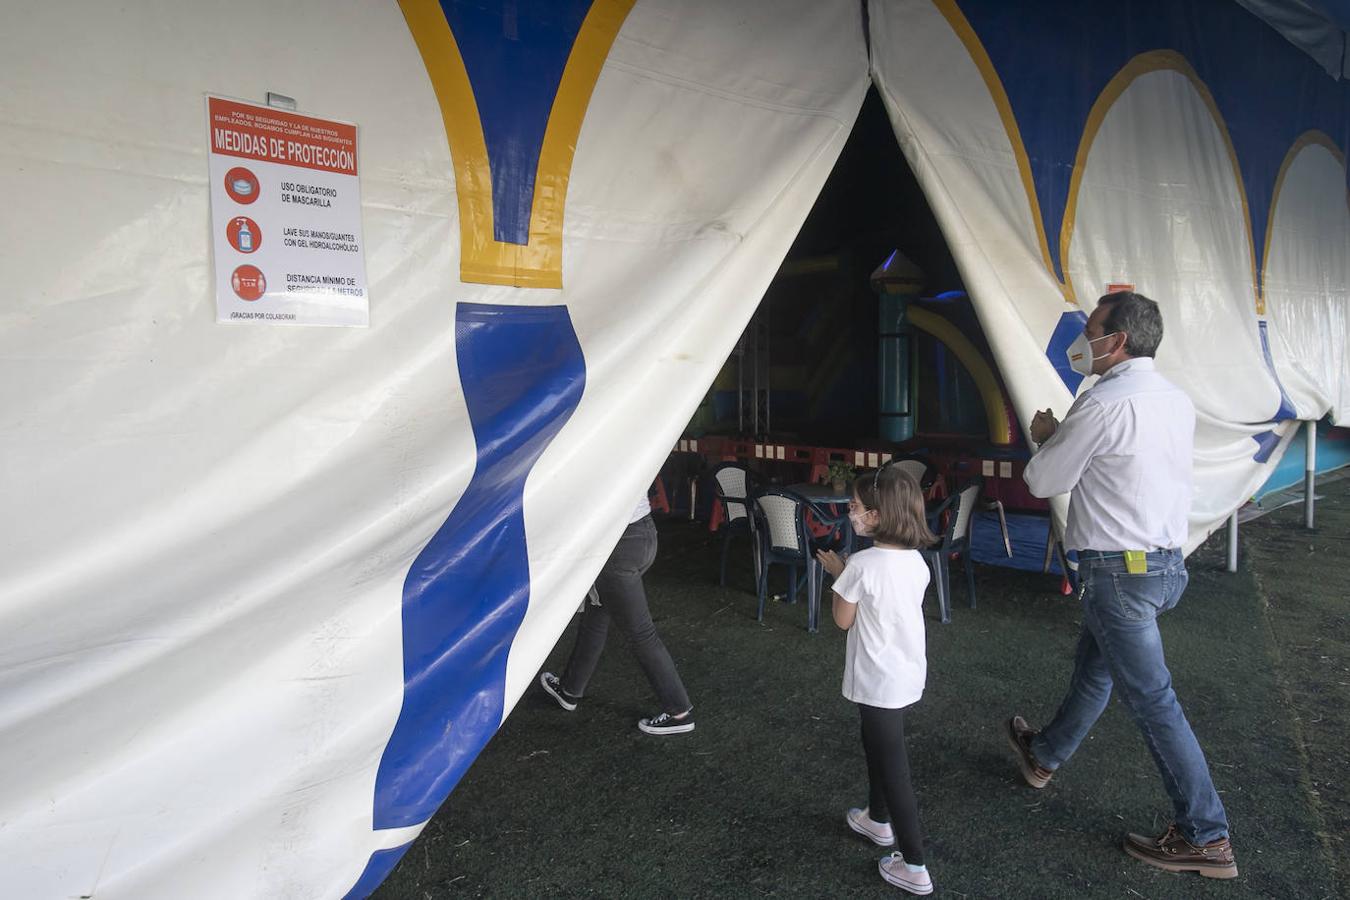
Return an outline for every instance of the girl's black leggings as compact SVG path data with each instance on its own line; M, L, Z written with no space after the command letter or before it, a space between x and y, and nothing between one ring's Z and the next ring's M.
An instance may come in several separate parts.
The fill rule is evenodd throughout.
M858 704L861 717L861 729L869 776L869 815L875 821L892 823L898 846L906 862L916 865L924 865L923 842L916 798L912 788L904 732L904 708L890 709Z

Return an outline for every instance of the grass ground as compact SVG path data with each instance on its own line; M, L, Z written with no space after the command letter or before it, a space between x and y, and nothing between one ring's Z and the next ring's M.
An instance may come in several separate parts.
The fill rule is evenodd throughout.
M1350 823L1346 768L1350 726L1350 480L1328 486L1316 533L1302 530L1300 508L1281 511L1244 527L1244 557L1238 574L1224 573L1222 533L1191 557L1189 592L1160 623L1178 693L1200 739L1229 812L1241 877L1227 883L1158 872L1125 856L1118 847L1124 830L1161 831L1171 810L1153 763L1125 710L1114 701L1087 742L1044 792L1031 791L1017 779L999 729L1013 711L1041 723L1051 716L1068 679L1078 624L1077 608L1050 577L986 567L977 570L978 610L967 609L959 577L953 624L928 623L929 681L924 699L909 718L910 752L937 895L964 898L1350 897L1350 866L1342 865ZM864 801L866 780L855 710L839 693L844 637L825 617L821 634L807 634L805 605L772 604L763 624L755 622L747 546L733 546L735 579L727 589L716 586L717 543L687 521L661 525L662 553L647 579L653 612L696 703L696 732L657 739L636 731L635 720L656 710L643 677L616 637L578 711L566 714L536 689L523 700L376 896L380 900L437 900L449 897L878 897L899 895L876 874L880 851L845 829L843 811ZM559 669L572 642L568 629L548 665Z

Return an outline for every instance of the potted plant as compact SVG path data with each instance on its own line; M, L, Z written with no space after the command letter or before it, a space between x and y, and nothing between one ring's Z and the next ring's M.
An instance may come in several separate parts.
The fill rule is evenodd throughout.
M855 477L856 471L854 465L841 461L831 461L828 466L826 480L836 492L842 492Z

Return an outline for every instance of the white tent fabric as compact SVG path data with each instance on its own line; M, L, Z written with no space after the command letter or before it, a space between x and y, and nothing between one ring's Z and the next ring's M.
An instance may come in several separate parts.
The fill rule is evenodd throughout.
M1264 290L1273 324L1272 352L1281 380L1300 419L1316 419L1328 411L1336 422L1350 423L1350 253L1350 211L1345 194L1335 188L1345 176L1344 153L1329 141L1319 138L1303 142L1291 152L1279 194L1272 226L1273 238L1264 275Z
M223 6L9 3L0 48L8 72L0 124L4 303L0 341L5 517L0 596L0 760L11 775L0 790L0 878L6 895L32 898L337 897L355 888L373 855L376 883L425 820L372 828L377 771L404 701L405 668L401 610L413 563L487 467L461 383L463 303L562 310L562 326L584 359L584 383L564 380L574 405L499 518L524 515L527 581L480 590L484 622L515 614L517 627L482 657L500 664L453 714L454 753L469 761L529 683L761 297L841 150L869 82L861 10L852 0L757 4L645 0L628 15L600 76L576 147L568 195L562 292L460 282L460 224L444 122L406 20L394 3L248 2ZM296 97L304 111L358 123L372 326L355 330L215 325L211 291L203 93L260 98L269 89ZM492 523L453 537L440 577L505 570ZM462 663L456 681L474 681L476 666Z
M1246 211L1257 191L1235 174L1228 131L1201 77L1171 56L1115 80L1077 160L1083 123L1066 115L1045 127L1071 132L1067 162L1049 153L1050 168L1078 173L1068 216L1045 214L1016 127L1036 117L1002 93L990 20L1000 3L903 0L855 0L560 0L503 4L416 0L394 3L70 4L7 0L0 44L7 84L0 106L0 298L0 498L0 764L0 881L14 897L364 897L389 870L525 690L750 316L836 160L872 78L952 248L1018 412L1069 405L1073 390L1053 361L1104 284L1127 281L1163 303L1169 329L1159 364L1194 396L1201 415L1193 544L1264 479L1297 417L1347 416L1345 130L1333 128L1288 157L1259 270ZM203 94L261 99L270 89L296 97L304 112L357 123L370 328L336 329L215 324ZM566 197L557 234L560 289L466 280L465 255L545 227L514 216L503 184L534 184L533 162L513 171L516 134L493 131L526 98L584 110L563 183L541 179L523 209ZM558 43L557 17L574 14L600 66L589 99L528 69L493 68L522 45ZM449 149L468 121L496 168L475 170ZM1077 45L1069 18L1062 33L1009 34L1036 53ZM467 105L446 86L445 60L458 53L473 85ZM482 195L496 219L471 219Z
M1189 549L1197 545L1265 480L1297 423L1275 421L1281 409L1282 383L1315 382L1299 394L1298 418L1344 417L1338 394L1345 380L1344 272L1347 244L1344 165L1339 159L1291 167L1284 176L1267 251L1272 318L1260 316L1254 252L1242 175L1235 165L1228 130L1207 87L1183 57L1167 50L1139 54L1114 74L1087 116L1074 163L1074 184L1059 241L1042 219L1013 110L975 29L962 11L972 4L877 0L870 7L874 75L906 154L948 239L1022 421L1047 404L1063 415L1074 395L1051 363L1064 348L1055 335L1067 316L1085 313L1112 284L1130 284L1162 305L1167 333L1157 358L1160 369L1189 393L1197 406L1196 489ZM1059 244L1065 280L1057 279L1043 241ZM1275 333L1275 371L1266 363L1261 330Z
M1346 34L1342 21L1337 19L1334 0L1329 10L1315 0L1236 0L1239 4L1274 28L1290 42L1315 60L1329 74L1340 79L1350 74L1350 60L1346 59Z

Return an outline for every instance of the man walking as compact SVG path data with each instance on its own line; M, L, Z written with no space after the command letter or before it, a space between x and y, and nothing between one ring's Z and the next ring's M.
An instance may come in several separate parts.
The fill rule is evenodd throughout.
M1175 809L1175 823L1160 837L1127 834L1123 850L1137 859L1168 871L1192 871L1211 878L1237 877L1225 811L1213 785L1205 758L1174 692L1155 618L1177 604L1189 580L1182 553L1191 501L1194 409L1187 395L1156 372L1153 358L1164 331L1157 303L1130 291L1103 296L1068 353L1074 370L1103 377L1075 401L1061 424L1049 410L1037 413L1029 430L1040 448L1024 470L1029 491L1042 498L1071 493L1064 544L1078 553L1083 624L1068 692L1051 723L1038 733L1019 715L1007 722L1007 736L1024 779L1032 788L1044 788L1058 768L1070 758L1104 710L1114 687L1119 691L1146 741Z

